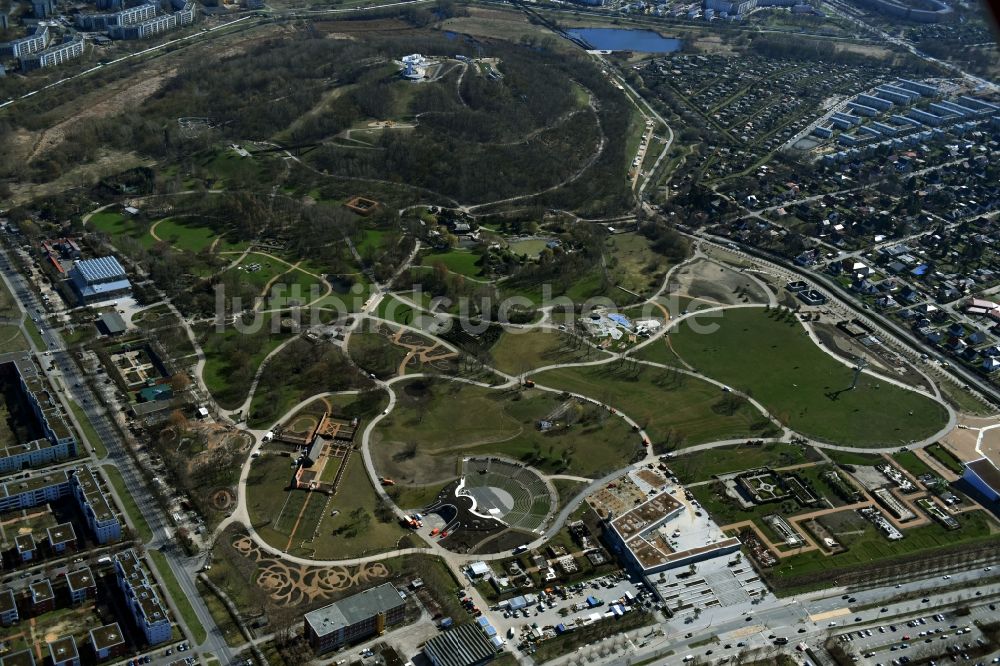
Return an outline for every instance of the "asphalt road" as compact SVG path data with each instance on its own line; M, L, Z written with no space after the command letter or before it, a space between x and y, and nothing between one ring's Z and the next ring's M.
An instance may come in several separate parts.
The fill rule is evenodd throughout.
M195 575L201 559L188 557L172 539L169 524L127 452L124 444L111 421L111 417L99 403L86 382L86 378L73 360L71 351L66 350L59 332L49 327L44 317L35 313L45 311L36 295L35 290L10 262L8 250L0 250L0 271L16 299L30 316L38 319L37 325L49 356L40 356L47 374L48 360L53 361L60 373L65 396L81 406L108 451L108 460L118 468L128 491L133 498L154 535L145 548L163 553L170 568L208 635L206 641L196 648L215 654L225 664L232 662L233 655L202 599L195 585ZM183 620L172 600L168 600L174 615L183 625Z

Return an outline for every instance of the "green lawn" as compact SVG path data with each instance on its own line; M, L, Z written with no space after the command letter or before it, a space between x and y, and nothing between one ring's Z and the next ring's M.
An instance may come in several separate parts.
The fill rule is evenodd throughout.
M749 392L783 422L804 435L841 445L865 447L893 447L933 435L947 422L946 409L934 400L865 375L860 380L855 390L849 390L854 372L816 347L798 322L778 319L775 313L755 308L728 309L722 318L715 317L705 322L714 332L697 332L688 319L681 323L678 331L672 334L673 347L682 358L707 375Z
M192 634L192 642L200 645L207 637L207 633L197 616L186 595L181 588L167 562L165 555L157 550L152 550L148 552L153 560L167 589L166 591L178 609L185 623Z
M925 474L935 474L931 468L911 451L905 451L891 454L898 465L916 477Z
M684 484L707 480L716 475L764 466L775 468L816 461L821 459L815 449L799 445L776 442L771 442L758 446L749 446L745 445L721 447L687 453L674 457L668 461L669 468L678 478Z
M377 425L373 454L378 471L404 485L423 485L454 478L460 458L466 455L503 454L523 461L548 473L562 472L589 477L597 477L627 465L641 449L641 442L624 421L593 405L570 404L564 414L555 419L557 425L547 432L538 430L538 421L556 412L564 402L554 393L532 390L523 391L496 390L438 380L429 384L425 379L394 385L399 400L394 410Z
M220 237L211 227L198 225L196 220L185 218L166 218L155 223L155 232L158 237L180 250L197 253L212 246L218 237L216 251L240 251L246 247L247 243L234 243L226 240L225 236Z
M534 258L546 248L547 241L543 239L535 239L531 240L520 240L510 242L508 246L511 251L516 254L523 254L530 258Z
M106 210L101 212L93 214L88 220L88 224L93 227L96 231L112 236L129 236L137 239L145 232L140 230L134 219L121 213L113 212Z
M532 377L540 384L588 396L624 412L647 430L653 444L667 449L716 440L750 438L769 434L773 428L751 404L743 403L731 415L725 407L725 394L716 387L699 379L664 369L642 366L636 371L620 368L616 362L598 366L557 369L536 374Z
M360 454L353 454L336 495L327 504L328 496L322 493L310 493L304 490L285 490L295 470L290 466L293 458L269 454L254 461L247 483L248 509L252 523L262 537L276 547L296 555L320 559L340 559L363 556L395 549L401 538L408 534L391 515L385 522L378 517L378 497L368 478Z
M482 272L477 264L481 259L480 255L467 250L451 250L443 253L433 252L422 257L421 266L434 266L439 263L444 265L449 271L469 277L479 278Z
M509 374L518 374L546 366L562 363L599 360L609 355L578 339L553 329L544 328L526 331L522 329L505 330L491 349L494 367Z
M407 325L412 324L414 309L408 305L391 296L385 296L379 303L377 310L377 316L384 319Z
M929 454L947 468L953 472L960 475L964 472L963 464L955 455L938 443L935 443L928 446L925 450Z
M123 504L123 508L137 537L144 543L152 539L152 531L142 515L134 499L128 491L119 470L112 465L103 465L102 468L107 478L114 488L117 495Z
M206 356L206 360L202 375L208 388L223 408L232 408L238 405L245 399L249 385L249 381L260 364L271 352L289 337L289 333L270 331L270 315L264 315L264 322L257 333L245 334L231 326L218 333L213 326L203 332L199 340Z
M884 461L881 455L875 454L856 452L833 450L825 450L829 458L836 463L844 465L865 466L873 466Z
M108 452L102 440L94 428L83 409L75 402L70 399L69 403L76 419L79 423L85 437L87 441L93 449L95 454L98 459L102 459L108 456Z
M377 251L380 247L384 236L386 232L381 230L371 229L367 229L363 231L362 240L355 242L355 247L360 255L365 256L366 252L372 252Z
M29 350L30 346L23 336L19 327L15 325L0 325L0 353Z

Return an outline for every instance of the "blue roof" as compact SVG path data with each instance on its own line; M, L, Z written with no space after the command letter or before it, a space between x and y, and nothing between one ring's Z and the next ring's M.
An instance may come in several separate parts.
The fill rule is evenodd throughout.
M86 282L90 283L127 280L127 274L115 256L110 256L97 258L77 261L75 267L81 276Z
M927 264L922 264L911 270L912 275L925 275L929 268Z
M482 616L479 616L476 621L481 627L485 627L489 625L489 621L486 617Z
M631 327L631 323L629 319L625 316L620 314L609 314L607 318L613 321L626 327Z

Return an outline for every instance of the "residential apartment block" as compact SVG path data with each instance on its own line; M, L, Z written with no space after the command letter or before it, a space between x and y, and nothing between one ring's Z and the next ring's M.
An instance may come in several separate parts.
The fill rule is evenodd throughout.
M95 539L101 545L121 539L121 524L111 505L100 486L93 470L89 467L83 467L76 470L72 479L74 495L80 508Z
M79 666L80 662L79 655L75 640L72 636L65 636L48 643L48 651L52 666Z
M96 597L96 581L90 568L85 566L67 574L66 579L70 597L71 605L78 605L84 602L88 599Z
M89 635L91 645L98 661L102 661L117 657L124 656L128 651L120 625L117 622L90 630Z
M11 589L0 590L0 625L5 626L9 626L19 621L20 619L15 597Z
M60 470L25 479L19 479L0 485L0 511L6 511L30 508L58 500L72 494L85 517L95 540L102 544L121 539L121 524L114 511L100 487L96 475L90 467L85 466L72 470Z
M46 26L37 26L33 34L16 40L0 44L0 56L7 56L18 58L43 50L48 43L49 35L49 28Z
M74 58L82 56L84 52L84 40L78 36L58 45L30 55L21 57L20 62L22 71L29 71L41 68L56 66Z
M119 587L123 593L136 624L143 633L149 645L155 645L171 640L171 625L167 611L153 589L153 585L134 550L130 549L114 555L115 569Z
M0 473L15 472L26 468L43 466L78 455L77 441L66 419L62 406L51 391L48 383L40 373L31 356L23 353L0 354L0 381L17 382L23 402L31 411L36 419L32 429L39 436L29 441L0 447Z

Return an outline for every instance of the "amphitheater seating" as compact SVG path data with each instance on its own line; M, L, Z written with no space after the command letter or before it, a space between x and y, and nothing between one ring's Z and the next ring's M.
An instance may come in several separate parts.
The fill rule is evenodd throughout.
M520 465L495 458L472 458L466 460L464 464L465 483L467 488L492 487L504 490L513 498L513 507L502 519L513 528L535 530L544 522L551 508L551 499L545 482L531 470Z

